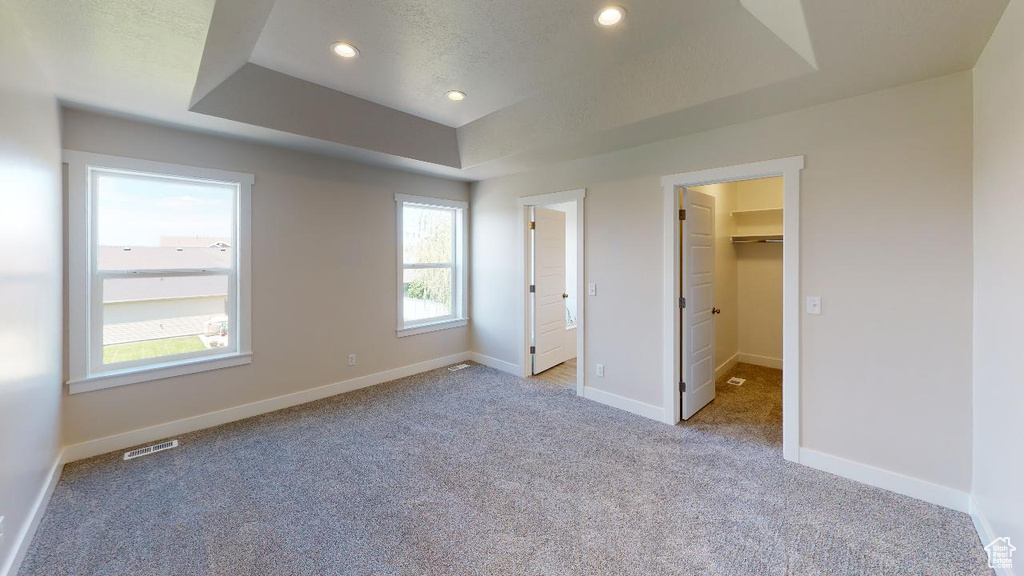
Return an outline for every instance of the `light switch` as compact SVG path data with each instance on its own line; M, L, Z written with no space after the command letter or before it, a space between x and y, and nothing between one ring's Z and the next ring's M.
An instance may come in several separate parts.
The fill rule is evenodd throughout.
M807 297L806 304L806 313L810 315L821 315L821 297Z
M588 286L588 295L591 296L596 296L596 284L594 283L589 283Z

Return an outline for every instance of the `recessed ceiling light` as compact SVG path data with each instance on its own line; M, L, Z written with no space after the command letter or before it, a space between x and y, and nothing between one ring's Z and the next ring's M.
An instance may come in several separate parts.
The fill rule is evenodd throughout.
M601 9L595 16L595 21L599 26L608 27L614 26L622 22L626 15L625 9L620 6L612 5Z
M331 46L332 51L337 55L343 58L352 59L359 56L359 50L352 44L345 42L334 42Z
M461 101L466 99L466 95L464 92L457 90L452 90L446 93L447 98L453 101Z

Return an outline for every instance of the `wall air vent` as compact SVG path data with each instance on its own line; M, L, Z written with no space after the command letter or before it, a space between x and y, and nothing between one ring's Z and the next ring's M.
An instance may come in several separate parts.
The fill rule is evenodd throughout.
M138 457L145 456L170 449L178 447L179 444L177 440L172 440L142 448L138 448L125 453L123 459L127 461Z

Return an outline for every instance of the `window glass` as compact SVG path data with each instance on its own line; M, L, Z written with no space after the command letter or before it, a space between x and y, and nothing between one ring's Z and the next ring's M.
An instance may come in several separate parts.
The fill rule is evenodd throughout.
M453 245L456 211L451 209L428 207L406 204L403 211L403 251L405 264L428 263L438 263L451 264L454 258Z
M433 318L452 316L452 268L416 268L418 269L404 269L403 286L404 301L403 306L405 323L420 321Z
M230 268L232 235L234 223L234 200L237 187L232 184L192 181L175 178L96 170L93 177L97 215L97 270L133 270Z
M209 275L205 276L149 276L126 278L107 278L102 281L103 299L102 326L103 365L173 356L214 349L226 349L230 344L229 336L230 316L228 292L229 280L227 275Z
M435 329L444 329L443 325L465 325L465 299L461 292L465 290L465 277L463 267L466 218L466 203L403 195L396 195L399 222L401 229L401 244L398 248L399 268L399 283L398 322L399 336L416 334Z
M237 185L156 175L97 169L92 174L97 220L95 254L102 309L102 331L97 343L102 346L102 364L141 363L146 360L167 360L223 351L232 345L229 334L232 323L230 273L233 266L233 234Z

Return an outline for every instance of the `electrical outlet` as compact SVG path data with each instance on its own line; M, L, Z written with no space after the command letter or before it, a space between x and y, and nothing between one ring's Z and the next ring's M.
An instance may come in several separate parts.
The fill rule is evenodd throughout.
M588 295L591 296L595 296L597 295L597 291L596 284L594 283L589 283L588 286Z
M349 354L348 359L348 365L351 366L355 366L356 364L356 355L354 354Z
M821 315L821 297L807 297L806 306L806 313L810 315Z
M604 372L604 365L600 363L596 365L596 375L599 377L604 377L605 373Z

